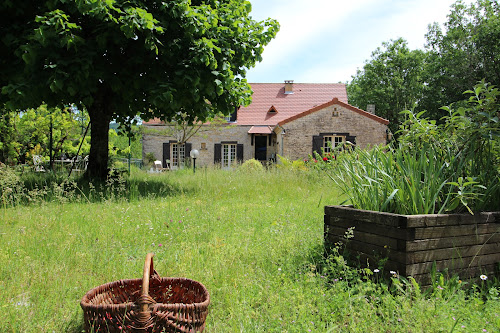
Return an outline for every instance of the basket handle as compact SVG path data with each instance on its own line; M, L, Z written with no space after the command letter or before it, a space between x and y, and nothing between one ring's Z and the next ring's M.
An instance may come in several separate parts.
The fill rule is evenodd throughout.
M146 257L145 264L144 264L142 284L141 297L149 297L149 282L150 278L153 278L158 277L158 274L154 269L153 259L154 255L153 253L148 253ZM148 303L142 303L141 301L140 307L140 311L145 313L148 309Z

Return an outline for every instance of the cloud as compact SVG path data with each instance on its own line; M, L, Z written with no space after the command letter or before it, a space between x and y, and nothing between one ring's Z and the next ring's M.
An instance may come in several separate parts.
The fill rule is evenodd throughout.
M254 19L261 20L271 17L277 19L282 27L275 38L264 50L262 62L248 72L247 76L250 82L281 82L286 79L292 79L298 82L342 82L349 81L358 68L362 68L365 62L371 58L371 53L384 42L401 37L407 40L411 49L423 48L428 25L434 22L444 23L455 0L359 0L343 1L321 0L251 0L253 7L252 15ZM474 0L465 0L468 4Z

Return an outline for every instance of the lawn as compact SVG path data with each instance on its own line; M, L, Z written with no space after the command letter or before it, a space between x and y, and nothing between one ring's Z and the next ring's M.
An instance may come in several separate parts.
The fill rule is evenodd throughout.
M189 170L159 174L148 174L137 171L125 182L118 180L108 186L106 194L101 194L92 186L73 185L63 189L45 182L46 188L38 188L29 203L1 207L0 212L0 332L82 332L83 314L79 303L84 294L95 286L120 279L141 277L145 254L153 251L155 267L161 276L179 276L191 278L204 284L210 292L211 299L206 332L462 332L494 332L500 328L500 303L497 299L499 286L491 276L482 288L461 288L450 282L441 283L440 288L422 293L416 285L399 283L399 279L379 278L371 270L363 271L347 267L340 256L324 258L323 235L323 206L341 202L333 183L320 173L277 169L260 172L252 172L200 169L194 174Z

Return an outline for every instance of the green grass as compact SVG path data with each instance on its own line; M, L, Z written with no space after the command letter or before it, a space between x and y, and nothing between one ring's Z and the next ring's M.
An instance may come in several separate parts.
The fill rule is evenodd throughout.
M20 205L0 209L0 332L82 332L83 314L79 303L84 294L95 286L125 278L140 278L146 253L155 252L155 267L161 276L183 276L199 281L208 288L211 298L206 332L213 332L449 332L494 331L500 327L500 302L457 289L447 292L438 290L422 295L406 285L399 291L391 291L397 283L375 283L373 277L345 267L339 256L323 259L323 205L338 204L338 191L324 175L312 172L295 172L280 169L263 172L208 170L199 169L193 176L192 170L159 174L134 173L127 184L120 183L106 195L99 195L80 184L73 197L63 201L64 195L46 193L29 205Z

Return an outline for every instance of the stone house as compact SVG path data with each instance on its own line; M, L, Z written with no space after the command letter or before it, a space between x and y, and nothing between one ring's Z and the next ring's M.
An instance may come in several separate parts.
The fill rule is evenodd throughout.
M348 141L362 148L386 143L388 120L352 106L348 104L345 84L315 84L286 82L284 84L270 83L251 84L253 92L252 103L246 107L241 107L226 119L227 123L215 126L203 125L199 133L191 137L183 144L179 144L177 138L157 134L146 130L143 136L143 155L152 152L157 160L162 160L163 166L175 168L183 164L192 148L200 152L196 165L220 165L224 168L229 167L236 162L254 158L261 161L276 160L277 154L293 160L306 158L315 151L321 153L321 148L328 152L330 147ZM166 125L157 118L142 124L148 129L166 129Z

